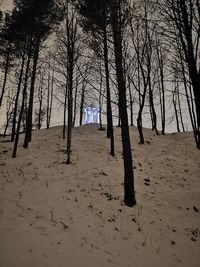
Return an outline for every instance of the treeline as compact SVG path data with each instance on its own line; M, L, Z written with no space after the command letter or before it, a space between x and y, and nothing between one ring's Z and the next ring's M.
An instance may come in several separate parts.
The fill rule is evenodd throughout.
M63 139L67 139L67 164L71 164L72 138L72 129L75 124L82 125L84 108L87 104L94 103L99 106L100 116L100 130L104 129L101 118L102 114L106 114L107 124L106 134L110 141L110 155L115 156L115 146L113 121L116 117L121 128L124 169L124 201L129 206L133 206L136 202L134 190L134 182L133 165L129 132L129 125L133 125L135 120L137 125L140 145L145 143L145 137L143 132L144 118L150 122L152 129L157 134L165 135L166 127L171 121L176 121L177 132L186 130L185 122L189 119L193 130L196 147L200 150L200 61L199 57L200 29L200 5L198 0L165 0L161 1L109 0L53 0L49 1L29 0L15 0L12 12L1 16L0 52L1 60L2 78L0 96L0 112L5 111L6 121L4 131L4 136L9 131L14 145L12 157L16 157L19 135L20 131L25 132L24 149L31 141L31 135L33 127L40 129L46 121L46 128L50 128L52 115L55 106L63 110ZM79 122L76 121L79 116Z

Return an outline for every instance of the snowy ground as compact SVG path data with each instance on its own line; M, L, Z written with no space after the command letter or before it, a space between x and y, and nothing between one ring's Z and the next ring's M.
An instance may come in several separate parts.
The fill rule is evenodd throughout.
M21 138L17 159L11 159L12 144L0 136L0 267L67 267L92 267L96 266L145 267L200 266L200 152L195 147L192 134L169 134L165 136L156 136L149 130L145 130L145 135L147 142L143 145L138 145L138 134L135 127L131 127L131 139L133 147L137 204L134 208L125 207L122 202L123 196L123 170L119 128L115 128L116 148L116 157L112 158L109 154L109 142L105 137L105 132L98 131L98 125L90 125L79 128L75 128L73 134L73 152L71 165L64 164L66 144L62 139L61 127L55 127L48 130L42 130L33 133L33 141L27 151L22 148L23 136Z

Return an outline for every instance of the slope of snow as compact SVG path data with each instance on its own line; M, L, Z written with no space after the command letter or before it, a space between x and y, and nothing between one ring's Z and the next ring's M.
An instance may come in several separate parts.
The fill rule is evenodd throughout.
M22 134L17 159L11 159L12 144L0 136L0 267L7 267L41 267L49 266L91 267L116 266L123 267L164 266L200 267L200 153L195 147L192 134L170 134L163 136L156 136L149 130L144 130L147 142L143 145L138 145L138 134L135 127L130 128L133 147L137 204L134 208L129 208L123 205L123 166L120 139L120 128L115 128L116 150L116 157L112 158L109 154L109 142L105 137L105 132L98 131L98 125L89 125L74 129L72 147L72 165L64 164L66 144L62 139L62 127L55 127L48 130L42 130L33 133L33 140L28 150L22 149L23 136Z

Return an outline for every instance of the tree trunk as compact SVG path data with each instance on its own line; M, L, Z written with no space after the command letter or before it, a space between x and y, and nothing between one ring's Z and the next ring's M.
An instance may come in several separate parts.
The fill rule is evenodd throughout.
M192 16L194 16L194 14L189 14L189 12L187 9L187 2L182 0L178 2L178 6L179 10L178 9L175 11L182 15L180 15L183 23L179 29L178 27L180 38L187 63L188 64L189 74L192 83L194 98L196 111L197 129L197 135L200 136L200 73L198 69L197 70L198 61L195 57L193 41L193 35L192 31L194 30L191 26L191 21L189 21ZM199 4L198 7L198 13L199 11ZM200 150L200 145L198 147Z
M13 114L12 129L11 138L11 142L13 142L15 138L16 123L17 117L17 113L19 97L21 88L22 81L24 69L25 57L26 49L24 46L24 50L22 55L22 59L20 72L18 84L17 92L15 100L14 110Z
M196 124L195 115L192 111L192 107L191 106L193 101L194 100L190 99L188 92L187 85L187 80L186 76L184 63L182 57L181 58L181 63L183 79L184 85L186 96L188 106L189 116L190 114L190 119L193 130L194 137L197 148L200 147L200 136L197 135Z
M43 76L41 73L40 82L40 86L38 95L39 99L39 108L38 121L38 125L37 127L40 131L42 124L42 112L43 96Z
M152 113L152 123L153 121L152 126L153 124L152 130L155 130L157 135L159 135L159 133L157 129L157 117L154 106L153 94L151 86L151 82L149 78L149 96L150 106Z
M103 130L102 121L102 100L103 102L102 95L102 87L103 79L101 69L101 64L100 67L100 82L99 97L99 130Z
M80 108L80 118L79 125L82 126L83 114L84 103L85 95L85 86L84 81L83 81L81 93L81 97Z
M50 108L49 106L50 98L50 63L49 66L48 74L47 87L47 104L46 119L46 126L48 130L49 128L49 116L50 110L49 112Z
M106 27L106 23L104 20L104 41L103 39L104 45L104 62L105 66L106 82L107 101L107 138L110 138L110 153L113 157L115 155L114 148L114 137L113 126L112 111L111 102L110 91L109 72L108 59L108 55L107 36ZM105 17L105 14L104 15Z
M174 92L173 95L173 103L174 107L175 115L176 120L177 132L180 132L179 122L177 109L176 104L177 104L176 101L175 96L176 92Z
M27 90L28 76L30 64L31 57L32 51L32 41L30 41L30 45L29 48L27 61L26 68L25 78L24 82L24 86L22 94L22 102L19 116L17 128L15 141L13 151L12 157L15 158L17 153L17 149L18 145L19 137L20 130L22 118L24 110L25 99L26 97Z
M49 112L48 123L48 129L50 126L52 114L52 110L53 100L54 84L54 70L53 68L52 75L51 85L50 100Z
M0 99L0 107L1 107L3 99L5 92L5 91L7 80L8 73L10 60L10 54L8 51L6 58L6 62L4 76L3 85L1 94Z
M129 76L128 78L128 87L129 91L130 103L130 125L133 126L133 98L131 90L131 84Z
M68 93L68 89L67 80L66 83L65 90L65 94L64 109L63 124L63 141L65 139L66 135L66 113L67 105Z
M74 128L75 126L76 120L77 106L77 100L78 86L78 78L76 78L76 83L74 95L74 104L73 119L73 124L72 124Z
M160 99L161 115L161 119L162 131L162 135L166 134L165 133L165 95L164 78L164 73L163 69L164 67L163 56L161 48L157 47L157 51L159 66L160 74L160 78L161 88L159 88L160 90ZM158 44L157 45L158 47Z
M72 61L69 68L69 78L68 95L68 116L67 133L67 159L66 164L70 164L71 162L71 149L72 131L72 126L73 108L73 59L70 60Z
M119 10L120 10L118 1L112 1L113 4L111 8L111 15L114 45L115 61L118 86L119 100L119 105L121 121L121 125L122 143L123 151L124 173L124 202L127 206L131 207L135 205L136 203L134 187L134 180L133 167L131 147L129 132L127 109L126 91L123 71L122 48L122 41L120 21L119 14Z
M177 92L178 94L178 102L179 112L181 124L183 132L185 132L185 129L183 119L181 105L180 100L179 87Z
M23 146L24 148L28 148L28 143L31 142L32 134L32 122L33 106L34 94L35 84L37 65L38 61L40 44L40 40L37 40L34 53L33 63L33 67L31 79L30 94L29 98L29 102L27 118L26 129L24 142Z

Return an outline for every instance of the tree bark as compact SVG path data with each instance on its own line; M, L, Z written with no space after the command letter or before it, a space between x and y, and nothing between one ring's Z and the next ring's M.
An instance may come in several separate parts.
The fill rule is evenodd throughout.
M0 99L0 107L1 107L3 99L5 92L5 91L7 80L8 73L10 60L10 52L8 52L6 58L6 62L4 76L3 85L1 94Z
M15 138L16 125L17 115L18 104L19 98L21 87L23 75L24 70L25 56L26 51L26 47L24 47L24 50L22 55L22 59L20 72L18 84L17 92L15 100L14 110L13 114L12 129L11 138L11 142L13 142Z
M17 153L17 149L18 145L19 137L20 130L22 118L24 110L25 99L26 97L27 90L28 76L30 64L31 57L32 51L32 41L30 41L30 45L29 46L27 62L26 67L26 71L25 75L24 86L22 94L22 102L19 116L17 128L15 141L13 149L12 157L15 158Z
M85 97L85 84L83 80L82 85L81 95L80 110L80 115L79 126L82 126L83 116L84 101Z
M107 36L106 27L106 23L104 20L104 41L103 39L104 45L104 62L105 66L106 82L107 101L107 138L110 138L110 153L113 157L115 155L114 148L114 134L113 127L112 110L111 103L110 88L109 75L108 56ZM104 11L104 17L106 16Z
M135 205L136 203L134 187L134 180L133 167L131 147L129 132L127 109L126 90L125 85L123 69L122 50L122 41L121 28L119 14L119 9L120 11L119 5L120 5L118 1L112 1L111 14L112 25L114 44L115 61L118 86L119 100L119 105L121 121L122 146L123 150L124 174L124 202L127 206L131 207Z
M32 123L33 105L34 95L35 83L37 66L39 54L40 43L40 39L39 38L36 42L34 54L33 61L33 67L31 79L30 94L29 98L29 102L27 118L26 129L24 142L23 146L24 148L28 148L28 143L31 142L32 136Z
M68 93L68 89L67 80L66 82L65 89L64 108L63 124L63 140L65 139L66 135L66 113L67 105Z

